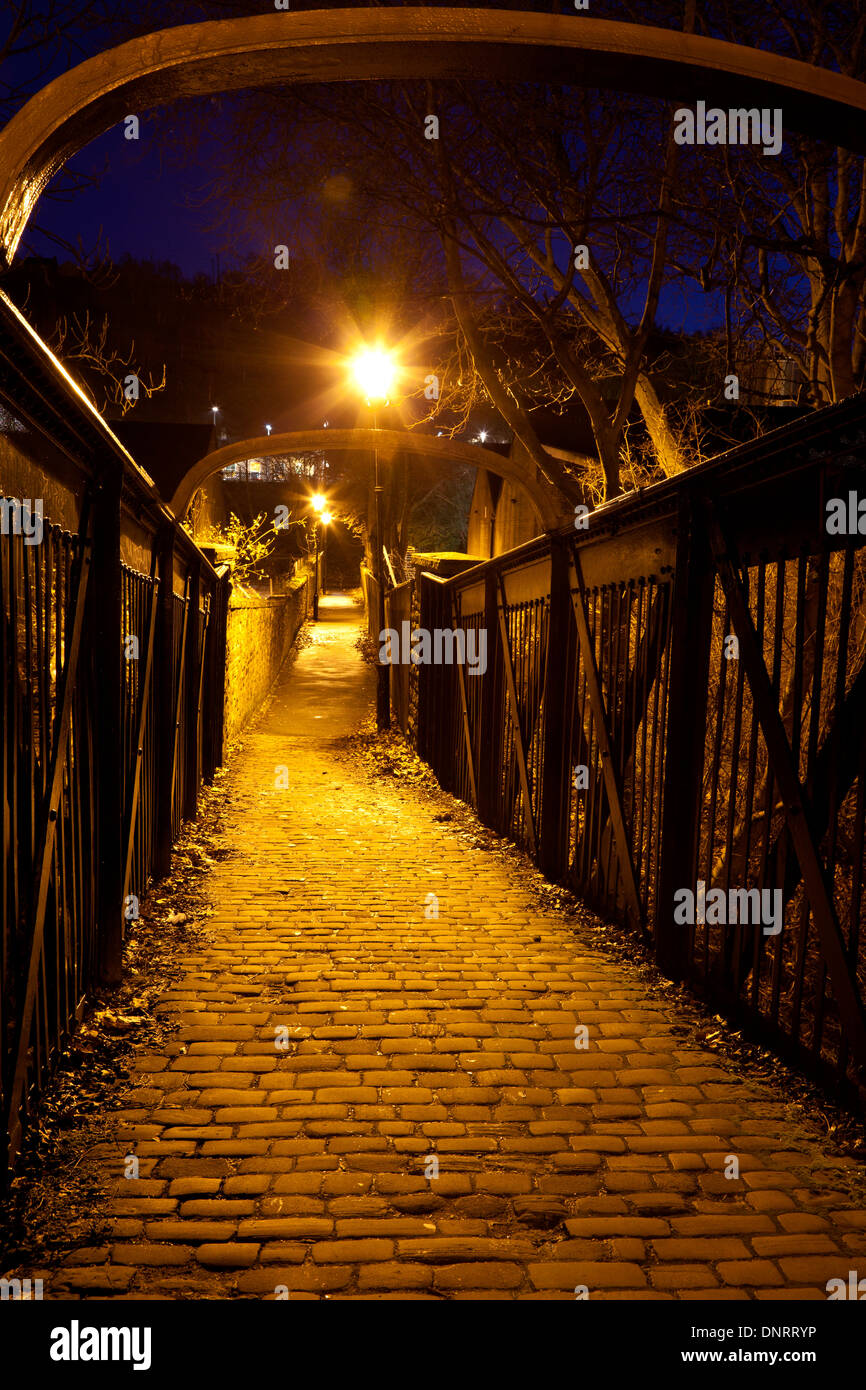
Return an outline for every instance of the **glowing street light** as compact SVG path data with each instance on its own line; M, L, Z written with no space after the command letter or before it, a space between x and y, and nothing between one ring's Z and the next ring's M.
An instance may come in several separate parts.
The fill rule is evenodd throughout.
M381 346L369 346L360 350L350 362L356 385L372 410L374 431L378 431L377 406L388 403L397 378L397 365L392 355ZM374 443L374 487L376 530L376 543L374 553L377 593L378 625L380 633L385 632L385 598L382 560L383 544L381 518L381 493L378 449ZM381 730L390 728L389 670L380 658L377 667L377 728Z
M315 547L314 590L313 601L313 620L318 622L319 601L319 525L326 526L332 521L332 514L327 508L327 502L324 494L316 493L310 501L314 512L319 514L314 517L313 524Z
M270 436L272 432L272 424L266 424L265 427L267 435Z
M397 376L397 367L391 354L381 347L367 347L358 352L352 360L352 366L357 386L370 404L387 402L394 386Z

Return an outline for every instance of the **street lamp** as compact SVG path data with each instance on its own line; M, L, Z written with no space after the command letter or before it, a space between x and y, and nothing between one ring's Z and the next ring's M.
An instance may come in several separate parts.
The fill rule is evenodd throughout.
M313 613L313 620L318 622L319 604L319 523L326 525L332 520L331 513L326 510L327 500L323 493L315 493L311 499L311 504L314 514L315 561L314 578Z
M376 404L387 403L394 385L397 373L397 369L392 357L385 349L377 348L364 348L355 357L352 364L357 385L364 396L371 405Z
M374 432L378 430L378 406L387 404L397 376L397 367L391 355L382 347L369 347L360 351L353 359L352 366L356 384L372 410ZM381 494L378 447L374 443L374 487L376 534L375 559L375 576L377 584L377 616L380 635L385 632L385 597L382 559L383 545L381 518ZM390 728L389 668L380 659L377 666L377 728L381 730Z

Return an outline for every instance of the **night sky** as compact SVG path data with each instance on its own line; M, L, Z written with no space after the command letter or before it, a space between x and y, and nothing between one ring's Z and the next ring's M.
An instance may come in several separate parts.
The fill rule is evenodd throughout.
M17 255L66 256L56 239L75 245L79 238L86 252L95 246L101 236L115 262L127 254L135 259L174 262L187 277L202 273L213 277L224 237L210 225L215 211L203 200L210 173L210 140L199 143L197 165L180 165L165 155L165 144L157 144L146 113L140 117L140 141L126 141L122 125L106 133L73 158L47 189L23 238ZM664 326L689 331L707 331L719 323L719 304L695 287L685 294L681 286L670 286L662 293L658 322ZM71 187L70 174L85 179L83 186ZM219 141L219 120L214 121L212 140ZM242 240L236 237L233 253L244 250ZM224 103L224 119L230 118L231 103ZM261 247L250 242L249 251L260 255ZM223 256L222 269L228 268Z
M201 206L202 185L207 176L207 148L201 149L201 169L178 167L165 161L147 131L147 116L142 117L139 142L125 140L122 125L102 136L75 157L47 190L24 237L19 253L64 257L53 236L75 244L79 236L85 249L94 246L101 233L115 261L127 254L136 259L174 262L186 275L211 274L221 238L208 229L212 210ZM96 181L67 194L70 172Z
M68 246L80 244L87 254L99 245L115 262L127 255L135 259L174 263L188 278L200 273L215 279L218 263L224 272L248 251L259 256L263 248L233 231L230 258L224 250L224 232L213 226L217 210L206 202L205 192L221 142L221 134L244 99L243 94L203 98L139 113L140 135L138 141L125 140L121 123L75 155L47 188L22 238L17 258L33 255L69 259ZM695 287L671 284L663 289L656 318L658 326L689 332L706 332L717 328L721 321L721 302ZM2 74L6 93L14 87L39 86L69 65L59 52L36 79L23 58L8 59ZM98 27L84 35L81 58L118 41ZM183 126L188 113L202 134L192 159L183 149ZM640 312L640 294L634 308Z

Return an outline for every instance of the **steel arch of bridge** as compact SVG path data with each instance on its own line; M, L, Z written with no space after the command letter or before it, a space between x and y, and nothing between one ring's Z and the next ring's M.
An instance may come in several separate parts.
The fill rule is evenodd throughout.
M128 115L183 97L278 83L429 78L539 79L568 84L616 88L681 100L720 99L727 107L744 101L782 109L786 126L866 153L866 85L851 78L788 58L698 35L586 17L477 9L402 7L398 8L288 12L179 26L145 35L94 56L49 83L26 103L0 134L0 254L10 264L28 220L47 183L71 156Z

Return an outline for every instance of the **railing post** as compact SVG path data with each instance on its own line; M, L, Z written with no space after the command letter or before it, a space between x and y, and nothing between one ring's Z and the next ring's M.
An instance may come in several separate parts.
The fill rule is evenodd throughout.
M160 878L170 873L172 845L172 790L175 712L175 680L173 668L174 622L174 530L168 524L156 537L160 586L157 636L156 701L157 770L155 876Z
M207 733L206 752L203 772L206 780L212 780L215 770L223 763L224 749L224 714L227 644L228 603L230 590L230 580L228 573L219 575L212 593L209 632L210 657L207 684L207 716L205 722Z
M452 692L447 682L447 674L452 668L430 662L418 667L418 753L431 767L444 790L454 790L454 767L457 729L452 740ZM427 574L419 576L420 590L420 617L419 626L431 632L451 624L450 593L442 581Z
M505 713L505 697L502 655L498 632L498 581L496 568L489 564L485 571L484 625L487 633L486 644L489 665L484 675L481 695L478 786L478 813L481 821L500 830L502 804L501 789L501 760Z
M186 663L185 684L184 688L186 744L184 764L185 782L181 796L182 818L186 820L195 820L197 812L198 786L200 773L198 731L199 678L200 674L199 651L202 629L200 608L201 596L201 561L195 557L189 564L189 609L184 659Z
M688 974L691 944L689 928L673 921L674 893L681 888L695 888L702 787L714 581L714 571L705 529L700 521L694 499L684 492L679 503L676 562L672 608L670 664L658 894L655 924L655 948L658 967L671 979L683 979Z
M539 867L550 879L561 879L567 867L567 832L570 782L566 765L566 714L568 659L568 638L572 625L572 609L569 584L570 556L566 540L562 537L551 537L550 597L548 617L544 696L544 743L542 758L541 820L538 847Z
M121 971L123 912L123 743L122 730L123 706L122 634L122 588L120 546L122 473L119 465L103 473L94 501L91 594L93 606L93 650L97 664L94 754L98 792L97 840L98 973L101 980L108 985L119 982Z
M418 684L416 743L418 755L436 770L433 752L433 735L435 727L435 712L432 706L434 692L431 687L433 678L433 668L428 665L419 665L417 669L417 680ZM434 581L425 573L419 573L417 579L419 591L419 628L429 628L433 601L432 589Z

